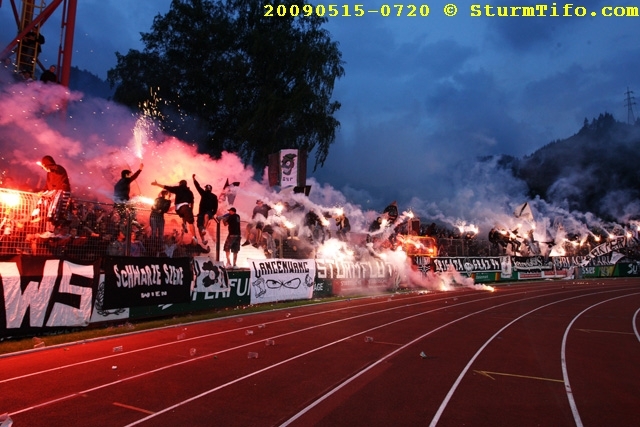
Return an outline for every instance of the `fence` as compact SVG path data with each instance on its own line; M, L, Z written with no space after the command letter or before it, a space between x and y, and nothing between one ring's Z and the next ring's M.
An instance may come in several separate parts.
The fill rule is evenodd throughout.
M163 256L175 257L200 255L206 250L200 246L192 244L191 235L185 232L180 218L173 212L165 214L165 224L162 238L152 238L150 231L151 203L142 201L134 202L126 206L69 198L69 193L55 192L32 193L0 188L0 255L11 255L20 254L42 256L68 257L74 259L91 261L106 255L120 255L111 251L115 246L124 249L124 255ZM242 258L285 257L299 257L308 255L311 246L302 239L280 230L273 233L264 233L264 247L245 246L241 249ZM215 219L210 222L204 237L215 259L220 261L223 243L227 236L227 229ZM244 220L240 225L244 236L247 224ZM121 230L123 235L118 239Z
M182 221L174 212L166 213L163 238L152 238L150 231L151 200L135 202L124 208L111 204L69 198L69 193L56 192L32 193L0 188L0 255L10 255L21 254L65 257L91 261L108 254L116 246L124 247L124 255L165 256L173 257L202 255L203 247L191 244L190 235L183 230ZM258 248L247 246L242 248L238 265L242 265L241 259L252 258L313 258L315 249L327 236L320 236L312 232L310 236L300 232L275 227L272 231L263 233L264 243ZM437 237L438 257L468 257L505 255L507 249L483 239L475 238ZM205 239L216 260L220 260L222 243L226 238L227 230L215 220L210 222ZM592 249L592 245L575 246L575 242L565 242L564 255L586 255ZM358 240L358 233L351 233L350 243L354 246L365 246L365 239ZM523 256L536 255L523 244L519 247L518 254ZM638 240L632 239L626 246L637 248ZM241 226L244 235L247 224L246 220ZM119 231L123 231L122 242L118 241Z
M149 227L150 205L143 202L133 203L125 208L108 203L71 199L63 192L30 193L0 188L0 255L15 254L23 254L49 256L67 256L82 260L94 260L109 253L110 247L114 247L121 231L125 237L135 235L135 241L128 238L121 239L127 255L131 255L132 247L137 248L141 243L145 253L137 255L156 256L175 256L186 250L182 242L184 235L180 219L173 213L165 214L164 239L153 239L149 238Z

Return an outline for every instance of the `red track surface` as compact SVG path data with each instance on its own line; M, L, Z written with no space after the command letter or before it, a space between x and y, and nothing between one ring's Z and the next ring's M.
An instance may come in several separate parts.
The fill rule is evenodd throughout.
M205 322L24 353L0 358L0 413L8 412L15 426L272 426L276 425L371 426L640 426L640 338L639 333L640 279L619 279L531 283L500 287L494 292L466 289L445 293L412 293L357 299ZM248 358L250 351L258 354L258 358Z

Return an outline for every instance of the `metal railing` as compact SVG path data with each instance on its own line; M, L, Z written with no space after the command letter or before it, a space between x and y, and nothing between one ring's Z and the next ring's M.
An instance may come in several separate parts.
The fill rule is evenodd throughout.
M165 225L162 239L150 239L150 206L140 203L129 204L124 208L115 204L74 199L64 200L64 195L59 192L32 193L0 188L0 255L25 254L47 256L66 256L83 260L93 260L110 253L110 249L118 239L121 231L125 237L123 241L127 256L132 254L132 244L136 249L135 255L154 256L172 256L191 255L182 242L184 236L181 220L175 213L165 213Z
M192 243L192 235L185 232L181 220L175 212L164 213L165 223L161 238L152 238L150 217L151 213L150 204L141 202L133 202L125 205L68 198L69 193L56 192L30 193L0 187L0 255L13 255L20 254L40 256L53 256L92 261L107 255L175 257L202 255L206 248ZM241 252L252 257L283 257L295 255L302 243L294 244L289 233L278 230L271 233L263 233L261 245L243 248ZM210 221L203 240L207 241L207 252L217 260L224 260L223 248L228 230L215 218ZM242 221L241 226L243 242L248 221Z
M68 198L69 193L55 192L32 193L0 188L0 255L12 255L21 254L64 257L92 261L106 255L159 256L179 257L201 255L204 248L191 243L192 236L184 232L181 219L173 212L166 213L164 230L161 238L151 238L150 204L141 202L131 203L124 207L112 204ZM244 247L241 251L243 257L289 258L314 257L316 249L328 235L317 236L312 230L288 229L274 226L271 230L264 232L257 247ZM485 239L443 236L435 237L439 257L481 257L511 254L515 252ZM217 260L225 260L222 251L228 230L215 218L209 224L205 238L208 242L208 253ZM566 242L563 246L565 256L587 255L593 247ZM352 246L365 245L365 238L352 232L349 241ZM523 243L516 253L522 256L536 255ZM638 249L638 240L630 239L626 246L635 253ZM246 239L245 233L247 221L241 223L242 241ZM114 253L113 248L119 246L120 253ZM122 230L123 235L118 243L118 236Z

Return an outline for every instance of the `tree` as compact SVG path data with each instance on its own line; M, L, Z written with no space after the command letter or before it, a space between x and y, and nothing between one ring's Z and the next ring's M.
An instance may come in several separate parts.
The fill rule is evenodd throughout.
M337 44L321 26L327 19L312 14L306 18L302 12L303 1L288 1L283 3L289 12L295 4L300 12L295 18L289 13L284 16L266 16L265 3L254 0L173 0L169 12L155 17L151 32L141 34L145 47L143 51L131 50L125 55L117 54L117 66L108 72L108 81L116 88L114 100L139 108L152 92L172 108L163 107L165 119L173 121L172 129L180 133L181 121L176 119L176 114L197 118L207 131L205 141L198 141L204 151L217 157L224 150L238 153L247 162L261 169L267 164L268 155L286 148L297 148L315 152L315 167L324 163L340 123L334 117L341 104L331 99L335 80L344 75L343 61Z

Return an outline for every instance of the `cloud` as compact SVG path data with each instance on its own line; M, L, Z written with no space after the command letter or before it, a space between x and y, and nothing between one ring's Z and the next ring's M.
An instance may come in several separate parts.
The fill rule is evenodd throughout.
M545 51L549 53L554 50L562 50L568 35L581 31L584 25L595 26L598 20L607 19L591 17L591 11L600 14L601 8L607 3L597 0L585 0L579 4L563 3L548 3L508 1L500 3L500 7L508 7L510 14L512 6L528 6L536 8L536 17L486 17L484 6L482 7L483 17L478 19L484 19L489 22L493 31L487 31L488 38L497 49L510 49L514 55L518 56L532 52L537 52ZM491 10L492 14L498 15L498 10L494 5ZM586 16L576 16L582 13L582 7L586 12ZM544 13L541 9L546 6ZM500 9L504 12L507 9Z

